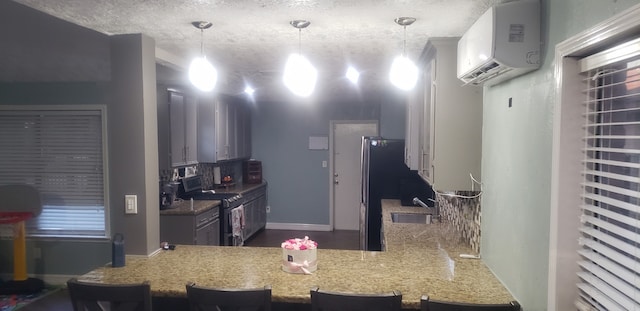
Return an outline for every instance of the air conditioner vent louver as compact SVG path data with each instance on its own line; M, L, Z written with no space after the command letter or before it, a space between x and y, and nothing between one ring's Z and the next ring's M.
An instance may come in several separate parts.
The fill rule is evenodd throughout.
M469 29L458 42L457 74L458 78L468 84L480 84L486 82L487 85L492 85L539 68L540 34L540 5L538 0L523 0L496 5L484 13Z

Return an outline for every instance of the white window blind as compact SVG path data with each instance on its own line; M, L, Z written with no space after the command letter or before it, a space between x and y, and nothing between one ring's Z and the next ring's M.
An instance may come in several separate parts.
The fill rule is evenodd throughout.
M640 311L640 40L633 40L608 50L582 59L580 63L585 76L586 94L585 107L583 184L580 248L578 298L575 306L580 310L631 310Z
M78 106L46 108L41 107L33 108L18 106L0 106L0 184L14 184L19 183L32 185L40 191L43 207L42 214L26 222L28 236L61 237L97 237L102 238L107 236L105 210L105 141L104 112L102 107L79 108Z

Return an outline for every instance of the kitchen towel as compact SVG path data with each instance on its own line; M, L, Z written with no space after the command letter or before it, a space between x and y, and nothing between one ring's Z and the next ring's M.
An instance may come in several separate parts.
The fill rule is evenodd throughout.
M234 245L242 245L244 240L243 239L243 234L242 230L245 225L245 220L244 209L243 205L241 205L231 210L232 233L234 240Z

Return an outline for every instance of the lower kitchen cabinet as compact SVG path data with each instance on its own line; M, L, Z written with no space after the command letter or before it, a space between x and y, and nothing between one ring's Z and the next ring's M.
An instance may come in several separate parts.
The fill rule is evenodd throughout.
M246 240L262 229L266 227L266 213L267 199L266 184L263 185L252 190L243 195L244 200L245 226L243 230L243 234Z
M198 214L160 215L160 240L175 244L200 245L220 245L220 230L219 207L217 206Z

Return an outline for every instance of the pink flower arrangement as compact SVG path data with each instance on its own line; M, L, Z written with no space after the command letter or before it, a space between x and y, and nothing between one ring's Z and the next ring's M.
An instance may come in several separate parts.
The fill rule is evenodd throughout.
M316 249L318 244L314 240L310 240L308 236L305 236L304 239L297 238L291 239L285 240L287 241L282 242L281 247L285 249L292 250L299 250Z

